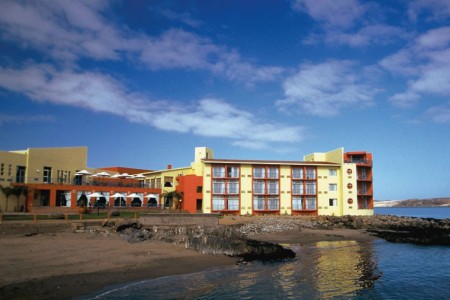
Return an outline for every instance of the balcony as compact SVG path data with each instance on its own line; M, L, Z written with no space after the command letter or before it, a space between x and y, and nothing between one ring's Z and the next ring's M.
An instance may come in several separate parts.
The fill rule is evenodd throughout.
M30 177L22 178L11 177L5 180L13 185L20 185L41 184L69 186L69 185L76 186L94 186L117 187L147 188L150 188L149 185L142 180L132 179L108 178L90 178L86 179L74 178L71 180L58 179L50 178L46 183L42 178L36 177Z
M354 163L358 166L372 166L372 160L362 159L357 158L354 158L350 159L344 160L344 163Z

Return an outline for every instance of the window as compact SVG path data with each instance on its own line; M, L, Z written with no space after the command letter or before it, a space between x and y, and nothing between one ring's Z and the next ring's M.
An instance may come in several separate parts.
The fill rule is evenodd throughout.
M303 168L293 168L292 171L292 178L295 179L303 179L304 175Z
M227 190L228 194L238 194L239 192L239 184L237 180L231 180L233 181L228 181L227 186Z
M44 167L43 170L43 182L46 183L51 183L51 167Z
M309 210L316 210L316 198L314 197L307 197L306 200L306 209Z
M263 167L255 167L253 170L253 174L254 178L265 178L265 168Z
M224 194L225 192L225 182L223 181L217 180L213 180L213 184L212 191L213 189L213 194Z
M228 210L239 210L239 199L236 197L228 197Z
M2 175L3 177L4 173L4 163L1 163L0 168L0 175Z
M329 169L329 176L337 176L337 170L335 169Z
M331 198L333 199L329 199L329 206L332 207L337 207L337 199L335 198Z
M274 197L272 196L268 198L268 210L278 210L279 204L279 199L278 197Z
M12 166L10 163L8 166L8 176L11 176L12 174Z
M265 194L265 181L263 180L255 180L253 183L253 192L256 194Z
M301 197L293 197L292 200L292 204L293 210L302 210L303 208L303 198Z
M219 210L224 210L225 205L223 204L225 203L224 198L223 196L213 196L213 209L214 211Z
M314 182L306 182L306 194L316 194L316 183Z
M293 181L292 184L292 193L297 195L304 194L304 185L302 181Z
M213 169L213 177L218 178L224 178L225 176L225 167L223 166L214 166Z
M275 181L271 180L273 181L268 181L268 194L277 194L279 193L278 182L279 181Z
M202 188L204 187L200 186L197 186L196 191L198 193L202 193Z
M265 208L265 197L261 196L255 196L254 199L254 210L264 210Z
M334 184L329 184L329 191L337 191L337 184L333 183Z
M278 173L278 168L274 167L269 167L267 170L268 176L266 176L270 179L277 179L279 178Z
M229 178L238 178L239 176L239 168L236 166L228 166L227 169L227 174Z
M314 168L306 168L306 178L309 179L315 179L316 177L316 169Z
M358 179L364 180L367 179L367 170L365 168L361 168L358 172Z
M16 177L16 182L19 183L24 183L25 181L25 173L26 167L24 166L17 166Z

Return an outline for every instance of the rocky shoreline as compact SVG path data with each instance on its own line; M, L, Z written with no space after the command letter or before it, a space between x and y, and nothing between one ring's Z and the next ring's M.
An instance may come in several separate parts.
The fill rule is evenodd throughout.
M220 225L210 226L200 225L182 226L178 225L166 226L145 226L137 222L127 222L116 224L106 222L102 225L112 227L121 237L131 243L152 239L176 244L208 254L221 254L238 258L243 261L262 260L273 260L286 259L296 257L294 252L277 244L252 239L251 236L271 233L293 231L300 232L304 229L332 230L336 228L342 228L362 230L391 242L410 243L426 245L450 245L450 219L439 219L404 217L385 215L377 215L375 216L345 216L341 217L327 216L303 218L288 216L272 216L256 217L248 222L229 225Z

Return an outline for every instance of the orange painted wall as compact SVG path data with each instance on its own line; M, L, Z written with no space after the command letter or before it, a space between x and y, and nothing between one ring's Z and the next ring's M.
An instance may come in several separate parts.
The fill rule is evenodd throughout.
M197 213L197 199L202 199L202 192L196 188L203 185L203 179L201 176L191 175L186 175L184 176L177 177L178 184L176 188L177 192L183 192L182 209L187 211L190 213Z

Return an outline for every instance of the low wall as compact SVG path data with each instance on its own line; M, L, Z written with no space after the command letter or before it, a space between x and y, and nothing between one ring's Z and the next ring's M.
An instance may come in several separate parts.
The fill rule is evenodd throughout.
M160 214L152 213L154 214L147 214L141 213L138 221L144 225L199 225L204 225L211 226L219 224L219 214L166 214L168 213Z

